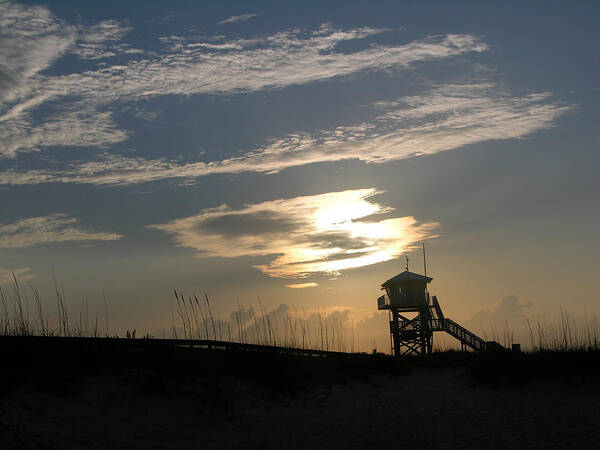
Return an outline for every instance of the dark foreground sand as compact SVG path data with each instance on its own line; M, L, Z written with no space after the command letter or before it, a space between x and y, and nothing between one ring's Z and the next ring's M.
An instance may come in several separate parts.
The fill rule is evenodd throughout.
M4 394L0 401L0 449L307 449L334 448L347 449L428 448L451 449L522 449L527 448L600 449L600 383L578 377L535 380L522 385L505 384L499 387L475 385L463 368L416 368L408 376L372 375L366 380L328 386L321 385L301 392L283 394L255 381L229 377L216 382L180 383L156 379L154 375L141 371L91 376L80 381L76 388L55 392L28 386Z

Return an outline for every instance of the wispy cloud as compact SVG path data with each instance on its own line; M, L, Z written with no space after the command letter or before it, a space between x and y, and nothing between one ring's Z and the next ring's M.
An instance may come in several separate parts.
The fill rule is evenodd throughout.
M107 156L97 160L57 170L5 171L1 176L5 184L34 184L46 182L69 182L99 184L127 184L147 182L170 178L192 178L220 173L261 172L273 173L289 167L315 163L354 159L368 163L381 163L456 149L466 145L490 140L522 138L537 131L552 127L557 118L572 110L574 106L553 101L549 92L516 96L501 92L493 84L473 84L469 85L444 85L419 95L400 98L372 105L376 113L371 121L324 130L313 135L305 134L291 135L272 141L270 145L249 151L240 156L212 162L195 162L183 164L173 161Z
M228 18L218 22L218 24L222 24L233 23L237 22L246 21L257 16L257 14L241 14L243 15L232 16Z
M0 142L0 157L15 157L17 150L34 150L46 147L61 146L104 146L116 143L126 138L128 133L118 128L113 121L110 112L101 110L97 101L84 100L81 96L59 106L57 101L73 94L72 86L55 81L62 78L43 75L43 71L51 66L59 58L67 53L72 53L84 58L95 59L114 55L120 52L138 52L119 41L130 28L115 20L101 22L86 28L67 24L55 16L46 7L21 5L10 2L2 2L0 18ZM32 120L31 113L42 106L49 107L50 113L40 120Z
M47 68L75 42L77 37L77 30L75 26L71 26L56 18L47 8L40 6L28 6L2 1L0 19L0 111L6 107L7 103L23 98L27 98L32 87L30 81L37 74Z
M107 20L88 27L80 27L81 30L77 44L71 49L71 53L75 54L84 59L98 59L111 57L123 53L128 52L143 53L143 51L136 49L132 49L127 45L119 42L131 28L125 23L115 20Z
M79 226L78 220L65 214L58 213L46 216L26 218L7 225L0 225L0 248L18 248L27 247L39 244L81 241L103 241L118 240L122 238L122 235L95 231L85 229Z
M27 120L19 119L5 121L0 129L0 139L4 144L2 152L6 156L14 156L18 150L25 148L32 150L47 147L69 146L106 148L127 138L129 134L118 127L112 119L113 115L110 111L99 111L92 105L86 105L82 103L73 111L60 112L38 124L33 124Z
M310 282L306 283L288 284L284 285L286 287L294 289L301 289L317 287L319 286L319 284L314 282Z
M68 24L53 15L50 10L42 6L26 6L8 1L1 4L0 25L0 112L6 109L12 102L17 101L16 108L25 103L23 110L39 105L33 99L46 101L56 96L67 95L64 89L55 90L46 82L53 77L43 76L39 73L50 67L60 57L69 52L84 58L96 59L106 56L113 56L119 52L138 50L132 49L126 44L117 42L131 29L125 24L115 20L104 21L88 27L80 27ZM50 91L50 95L40 95L44 91Z
M372 45L357 51L337 51L338 44L377 35L387 30L362 27L345 30L326 24L313 31L291 30L251 39L228 39L221 36L208 39L173 36L165 38L166 50L160 54L137 56L125 63L61 76L46 75L41 72L65 52L77 53L113 51L130 29L126 23L108 20L85 28L67 25L44 8L5 3L10 14L3 15L0 46L7 62L0 66L3 101L0 106L0 156L14 158L21 152L66 146L105 149L125 140L132 134L117 123L115 111L134 111L138 100L167 95L229 94L279 88L372 71L407 69L417 62L439 60L488 49L479 37L467 34L434 36L400 45ZM374 164L449 150L486 140L519 138L553 125L554 121L573 107L552 100L548 93L513 96L487 84L471 85L446 85L415 96L389 100L373 105L374 115L371 121L345 125L315 133L283 136L260 148L249 149L240 156L216 161L198 161L185 164L175 161L132 158L103 153L50 169L22 170L17 166L5 169L0 180L4 184L33 184L45 182L69 182L99 184L133 184L171 178L193 178L212 174L254 171L272 173L290 167L314 163L352 159ZM145 109L144 117L156 117L158 112ZM45 113L36 114L42 106Z
M336 274L343 270L373 264L395 258L416 242L432 237L432 230L438 225L434 223L420 224L412 217L381 218L383 214L391 213L392 209L373 201L371 197L379 193L376 189L370 188L283 199L254 204L238 209L232 209L225 206L202 210L199 214L163 224L150 225L149 228L160 230L170 234L177 245L197 250L200 256L235 257L244 256L274 256L268 264L254 266L273 277L301 278L313 273ZM369 215L370 221L362 220ZM378 214L380 220L373 220Z
M27 7L7 2L9 13L3 20L3 29L9 30L0 36L1 57L6 63L0 67L3 97L0 106L1 139L0 156L15 157L17 153L61 146L102 147L127 139L129 132L118 127L111 113L117 105L163 95L232 94L279 88L345 76L367 71L397 70L408 69L413 63L450 58L469 52L484 52L488 47L475 35L451 35L435 36L401 45L375 45L353 52L336 51L338 44L379 34L386 30L370 28L343 30L327 24L314 31L289 30L253 39L200 39L170 36L164 53L148 55L131 53L136 51L120 41L129 29L127 24L114 21L105 21L89 27L78 27L67 25L43 7ZM91 59L103 58L116 54L129 54L129 61L119 65L106 65L94 70L58 76L43 74L43 70L67 52ZM42 105L46 112L34 120L33 115ZM90 129L103 130L95 135L87 136ZM26 16L30 22L21 20Z

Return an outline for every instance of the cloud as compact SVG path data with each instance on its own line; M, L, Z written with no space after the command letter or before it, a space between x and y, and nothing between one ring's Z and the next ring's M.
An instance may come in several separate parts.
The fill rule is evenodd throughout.
M338 44L379 34L387 30L370 28L338 29L328 23L313 31L289 30L252 39L198 39L174 36L163 39L168 46L162 53L142 53L120 41L130 28L127 24L111 20L87 27L67 25L44 7L28 7L8 3L9 16L2 21L8 31L0 37L1 54L7 62L0 68L3 97L0 106L1 139L0 156L14 158L18 153L60 146L89 147L104 147L123 141L129 135L128 131L119 129L111 113L116 106L152 97L170 95L188 96L201 94L226 95L272 89L346 76L368 71L403 70L418 62L450 58L469 52L483 52L488 48L478 37L470 35L452 35L434 36L401 45L375 45L353 52L336 51ZM128 56L128 61L116 65L106 65L80 72L56 75L41 73L66 52L90 59L104 58L118 54ZM90 129L103 130L91 136L86 135ZM43 105L43 115L34 115ZM28 17L32 24L22 20L22 16Z
M27 97L31 79L48 67L58 58L75 42L77 35L76 27L67 24L53 16L47 8L39 6L28 6L2 1L0 19L0 111L5 107L7 103L23 97Z
M319 284L314 282L307 282L307 283L287 284L284 286L286 287L294 289L300 289L311 288L319 286Z
M14 283L13 273L19 283L31 280L37 276L30 268L26 267L24 268L20 268L9 270L0 268L0 286L10 285Z
M251 150L242 155L217 161L182 163L174 161L105 156L97 160L53 170L35 170L23 172L8 170L1 174L4 184L34 184L46 182L68 182L98 184L133 184L172 178L194 178L214 174L253 172L275 173L286 168L308 164L346 160L355 160L376 164L457 149L466 145L497 139L510 139L521 138L540 130L551 128L559 117L574 109L572 105L552 101L550 93L539 93L517 96L498 91L494 84L442 85L419 95L403 97L372 105L375 111L373 119L362 123L340 126L313 134L294 134L274 140L267 146ZM107 124L105 130L99 129L95 133L110 134Z
M126 64L68 76L64 78L48 77L48 86L68 84L75 93L90 94L100 88L109 95L137 99L160 95L228 94L283 87L353 74L364 70L379 71L395 67L405 69L416 62L448 58L470 52L482 52L488 47L473 35L454 35L436 36L402 45L392 46L375 46L354 52L338 52L335 47L341 43L379 34L386 30L367 28L352 29L345 31L328 25L308 35L298 30L285 31L261 38L252 39L224 40L220 42L193 41L175 36L178 45L168 53L149 59L131 61Z
M337 51L339 44L378 35L387 30L364 27L344 30L327 23L315 30L290 30L251 39L203 38L172 36L162 39L168 47L161 53L133 55L124 63L63 75L49 75L41 72L67 51L81 55L89 51L115 51L130 28L126 23L110 20L86 27L67 25L43 7L27 7L7 2L9 14L2 18L4 34L0 35L0 46L7 62L3 67L0 83L5 82L4 102L0 104L0 156L13 159L21 152L67 147L107 149L127 139L132 133L118 126L114 112L120 108L152 120L157 115L134 109L138 100L167 95L232 94L279 88L373 71L406 69L418 62L446 59L472 52L483 52L489 47L477 36L466 34L433 36L400 45L374 45L355 51ZM547 92L514 97L489 84L444 85L418 95L379 102L371 106L375 113L371 121L343 125L311 134L294 134L277 138L263 147L251 149L241 156L215 161L199 161L182 164L178 161L152 160L100 153L85 162L75 161L51 168L24 171L17 166L7 167L1 175L0 183L16 185L49 182L68 182L98 184L132 184L171 178L185 178L187 182L201 176L223 173L259 172L274 173L286 168L308 164L352 159L372 163L380 163L448 150L487 140L519 138L553 125L555 120L574 107L553 101Z
M83 59L90 59L92 60L111 57L123 53L128 53L133 50L136 53L143 53L143 50L132 49L126 44L116 43L123 38L132 28L125 23L115 20L107 20L88 27L81 27L81 32L76 46L69 51Z
M211 217L207 217L202 221L201 226L202 230L209 233L217 233L234 238L246 236L265 235L269 235L280 233L292 232L296 228L302 225L302 221L291 217L287 214L263 209L252 212L246 212L243 214L216 214Z
M228 18L218 22L218 24L222 24L233 23L237 22L246 21L257 16L257 14L241 14L243 15L232 16Z
M2 152L6 157L15 156L17 151L22 148L39 149L49 146L57 147L62 146L75 146L82 147L91 146L105 148L127 139L129 133L118 128L112 119L112 113L108 111L101 112L91 107L83 105L74 111L63 112L37 125L33 125L25 120L11 120L6 122L0 130L0 139L5 143Z
M65 214L57 213L46 216L34 217L20 220L14 223L6 225L0 225L0 248L18 248L27 247L40 244L66 242L85 241L97 241L118 240L122 238L121 234L98 232L81 228L78 224L78 220Z
M519 299L513 295L508 295L502 299L499 305L493 310L481 310L471 317L468 322L473 325L481 328L503 326L507 321L513 325L520 323L523 324L527 319L527 310L531 308L534 304L533 302L521 303Z
M0 112L14 100L24 100L28 108L39 105L31 99L40 99L40 92L55 90L46 82L54 77L43 76L39 73L52 66L58 58L69 52L87 58L97 59L103 55L114 56L116 51L139 51L130 48L125 44L115 44L131 29L126 24L113 20L104 21L88 27L79 27L68 24L53 15L50 10L42 6L27 6L11 2L2 2L0 20ZM59 89L56 95L67 95L66 91ZM45 101L50 100L54 95L42 96Z
M102 147L116 143L126 138L128 133L117 128L110 112L100 110L98 102L76 99L63 106L58 106L58 101L72 94L71 85L51 82L63 77L42 75L43 71L51 67L57 59L69 52L87 58L95 59L106 56L112 56L121 51L125 52L138 51L116 43L130 28L116 21L107 21L85 28L69 25L57 18L45 7L35 6L28 7L10 2L3 2L0 18L0 142L0 156L15 157L18 150L36 150L41 148L57 146L91 146ZM49 110L41 120L32 120L31 113L43 106Z
M81 41L89 43L103 43L113 41L118 41L123 38L125 34L131 30L130 26L123 22L115 20L106 20L94 25L84 28L80 36Z
M541 330L537 327L549 325L549 329L542 330L542 333L546 333L552 330L554 324L547 322L547 318L540 318L536 313L536 318L533 325L529 322L534 313L534 302L523 302L513 295L508 295L502 299L498 305L492 309L483 309L478 311L469 319L465 322L465 326L478 334L486 340L493 340L498 342L507 347L510 347L512 343L520 343L525 346L534 344L533 340L535 335ZM552 335L549 332L547 336Z
M245 256L272 256L271 262L254 267L273 277L302 278L314 273L324 273L335 275L344 270L382 262L395 258L416 242L433 237L432 232L437 223L419 223L412 217L381 218L381 215L391 213L392 209L373 201L372 197L379 193L376 189L370 188L275 200L246 206L239 209L232 209L224 205L216 208L205 209L196 215L162 224L150 225L149 228L163 231L171 236L177 245L197 250L200 256L234 257ZM381 220L361 221L366 217L377 217Z

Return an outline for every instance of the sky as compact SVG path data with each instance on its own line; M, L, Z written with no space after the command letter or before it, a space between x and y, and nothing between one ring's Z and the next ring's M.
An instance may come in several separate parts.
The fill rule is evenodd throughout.
M209 295L216 315L226 320L239 305L274 311L338 312L364 330L365 340L386 339L386 318L375 310L380 284L409 266L411 271L423 273L421 246L425 242L431 286L448 317L467 322L511 309L510 315L544 315L565 306L577 314L600 313L597 299L598 209L600 34L596 21L600 8L598 2L188 2L0 2L0 285L10 286L13 272L23 284L35 284L52 304L52 271L75 310L83 301L98 312L107 297L115 329L134 328L152 331L171 326L172 290Z

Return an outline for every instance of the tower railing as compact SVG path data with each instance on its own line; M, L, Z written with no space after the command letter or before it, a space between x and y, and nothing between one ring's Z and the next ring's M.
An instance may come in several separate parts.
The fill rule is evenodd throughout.
M380 310L385 309L389 309L391 304L389 296L385 294L377 298L378 308Z

